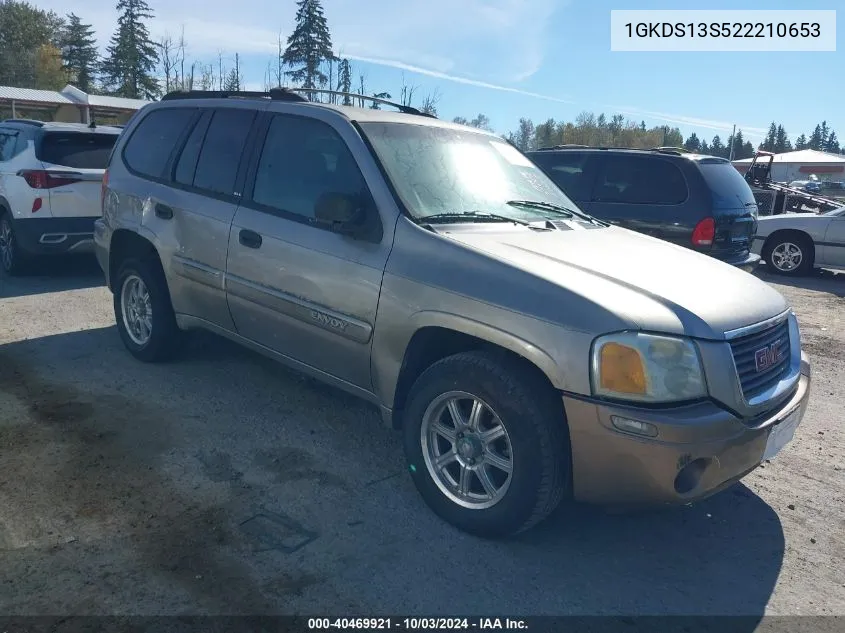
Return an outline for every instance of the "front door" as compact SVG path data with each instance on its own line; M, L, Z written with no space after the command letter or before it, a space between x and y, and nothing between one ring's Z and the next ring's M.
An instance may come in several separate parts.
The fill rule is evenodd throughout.
M251 169L248 184L230 231L226 280L229 306L239 334L301 363L363 389L371 389L370 348L383 273L391 246L386 241L358 239L336 233L315 223L315 204L327 193L351 194L365 200L371 222L380 222L369 189L342 134L327 122L300 116L273 114L268 119L264 144L256 165Z
M838 268L845 268L845 214L834 218L829 224L824 237L824 243L821 250L821 257L817 263Z

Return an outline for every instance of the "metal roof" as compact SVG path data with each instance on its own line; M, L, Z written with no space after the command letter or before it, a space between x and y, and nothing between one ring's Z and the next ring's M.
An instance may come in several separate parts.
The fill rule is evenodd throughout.
M773 160L774 163L845 163L845 155L840 155L809 149L803 149L774 155ZM734 160L733 163L742 165L752 163L752 158Z
M0 86L0 100L7 101L19 101L23 103L42 103L46 105L70 105L83 106L88 105L94 108L98 108L129 111L138 110L150 101L108 96L90 95L71 85L67 85L62 91L39 90L6 86Z
M5 86L0 86L0 100L12 100L24 102L49 104L56 105L74 105L77 103L57 91L30 89Z

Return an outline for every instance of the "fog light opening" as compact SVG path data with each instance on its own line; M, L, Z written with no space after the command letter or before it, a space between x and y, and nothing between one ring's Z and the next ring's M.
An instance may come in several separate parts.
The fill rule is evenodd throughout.
M657 437L658 433L658 428L654 425L646 422L634 420L614 415L611 418L612 425L617 429L624 432L646 437Z
M676 492L681 495L689 494L699 486L703 474L711 462L709 458L700 458L691 462L681 469L676 476L674 483L674 487Z

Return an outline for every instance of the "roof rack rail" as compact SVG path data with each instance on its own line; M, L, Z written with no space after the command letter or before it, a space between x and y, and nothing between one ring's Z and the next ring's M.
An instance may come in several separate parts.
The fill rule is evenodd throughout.
M659 147L655 147L650 151L655 151L665 153L675 154L679 155L692 153L685 148L680 147L664 146Z
M43 127L44 123L43 121L21 118L15 118L11 119L7 119L2 122L5 123L19 123L39 127Z
M423 112L413 107L396 103L388 100L377 97L325 89L295 88L273 88L266 92L256 91L202 91L198 90L184 91L174 91L162 96L161 101L185 99L243 98L267 98L276 101L308 102L308 99L298 93L315 94L329 94L388 105L396 108L403 113L437 118L432 114Z
M363 100L391 106L397 108L401 113L437 118L433 114L425 112L411 106L396 103L379 97L363 95L354 93L324 89L295 88L288 89L293 92L301 92L309 94L327 94L348 97L351 99Z
M590 146L579 144L563 144L561 145L557 145L539 148L538 147L538 151L546 151L563 149L580 148L590 148Z
M165 101L185 99L203 99L226 98L270 98L271 100L304 102L307 99L286 88L274 88L267 91L221 91L205 90L173 91L161 97L161 101Z

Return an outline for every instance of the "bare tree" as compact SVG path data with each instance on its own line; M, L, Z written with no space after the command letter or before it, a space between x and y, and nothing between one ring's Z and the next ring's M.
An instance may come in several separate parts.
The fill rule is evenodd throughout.
M361 73L363 74L359 74L359 95L366 95L365 82L365 74ZM360 98L358 99L359 107L364 108L364 100Z
M218 79L217 77L218 90L223 91L224 78L223 53L224 52L220 51L218 53Z
M414 94L418 88L418 86L408 85L406 82L404 73L402 73L402 82L400 92L400 103L404 106L411 106L413 101Z
M283 57L285 50L285 42L281 30L278 35L277 46L277 55L275 73L276 87L282 87L286 79L286 74L284 70L284 64Z
M215 82L214 67L210 64L203 64L200 69L199 90L210 90L214 88Z
M164 76L165 89L165 93L170 92L175 86L174 77L174 73L178 73L178 50L174 44L172 37L166 33L156 44L159 50L158 57L161 71Z
M427 94L424 98L419 111L433 116L437 116L437 105L441 97L439 90L435 88L434 92Z

